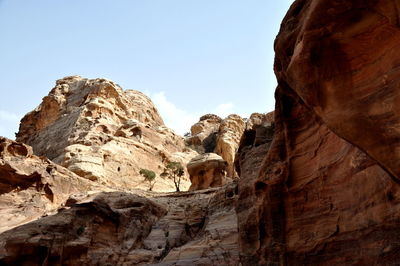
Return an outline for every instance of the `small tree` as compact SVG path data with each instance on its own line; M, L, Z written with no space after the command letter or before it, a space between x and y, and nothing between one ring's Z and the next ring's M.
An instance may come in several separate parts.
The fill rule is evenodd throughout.
M152 190L156 182L155 177L156 179L156 176L155 172L152 171L147 169L140 169L139 173L143 176L144 176L146 182L147 181L149 184L149 191L153 191Z
M164 169L163 173L159 176L164 177L168 177L172 179L173 179L175 187L177 192L180 192L180 186L181 178L184 174L184 169L181 163L179 162L169 162Z

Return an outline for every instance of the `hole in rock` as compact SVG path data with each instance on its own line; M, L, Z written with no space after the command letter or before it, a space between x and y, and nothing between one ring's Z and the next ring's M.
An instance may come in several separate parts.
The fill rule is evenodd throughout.
M266 184L262 182L257 182L255 185L256 192L258 192L265 191L267 188L267 184Z
M395 198L392 192L390 191L388 192L387 193L387 198L389 201L393 201Z
M233 191L228 191L226 194L227 198L231 198L235 196L233 195L235 195Z

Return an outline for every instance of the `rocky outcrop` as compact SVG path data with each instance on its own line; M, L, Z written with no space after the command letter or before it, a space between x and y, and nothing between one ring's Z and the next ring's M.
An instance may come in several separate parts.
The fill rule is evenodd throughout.
M208 114L201 117L198 122L191 127L191 136L187 138L186 143L187 141L188 145L193 147L200 153L209 153L214 152L217 144L217 140L218 132L222 120L219 116L212 114Z
M239 265L239 254L236 213L234 208L237 197L237 187L235 183L218 190L211 189L200 192L191 192L159 195L147 193L148 198L121 192L100 193L74 202L56 214L16 228L0 235L0 263L8 265L103 265L107 264L122 265Z
M275 44L276 55L275 70L278 81L278 87L276 92L275 133L271 146L258 176L240 179L239 188L240 194L237 208L242 265L396 265L399 260L400 245L398 239L400 198L399 173L399 107L397 103L400 92L397 88L400 75L397 65L400 56L395 53L400 43L398 2L394 1L358 1L296 0L290 9L283 22Z
M189 173L191 182L192 183L189 189L190 191L194 190L198 190L205 189L213 187L218 187L224 185L227 181L226 174L226 170L228 165L226 161L220 156L214 153L204 153L206 154L201 154L193 158L187 165L187 169Z
M235 159L235 168L240 177L250 179L254 178L258 175L264 159L270 147L274 133L274 128L273 119L271 119L273 112L265 114L255 113L252 114L246 123L246 128L241 138L238 150Z
M221 156L228 164L227 169L227 176L231 178L238 178L237 174L234 168L234 162L236 153L238 149L240 140L245 128L245 124L244 119L237 115L230 115L223 120L219 128L216 148L215 152Z
M236 178L237 174L235 170L234 163L235 155L238 149L240 140L245 128L245 120L239 116L234 114L230 115L224 119L222 119L215 115L209 114L201 117L199 122L192 126L191 131L191 136L186 140L189 146L190 146L200 153L215 153L221 156L227 163L227 176L231 178Z
M159 174L163 171L165 164L171 161L177 161L185 164L197 154L190 149L185 149L184 139L166 127L150 99L140 92L131 90L124 91L116 84L109 80L103 79L85 79L78 76L72 76L57 81L56 86L36 109L28 114L22 119L17 140L31 145L35 154L45 156L54 162L62 165L80 176L114 188L140 188L147 189L146 183L139 174L141 168L149 169ZM154 187L154 191L173 191L175 188L172 180L159 178ZM181 184L181 190L187 190L190 184L186 173Z
M11 230L1 235L0 246L0 262L10 265L57 265L75 265L79 264L88 265L94 265L116 263L124 263L123 257L133 265L137 265L143 262L142 259L152 255L147 251L138 251L143 239L147 236L153 225L158 219L166 213L165 209L145 198L129 194L117 192L97 194L93 200L79 204L75 204L72 208L62 210L53 216L46 217L26 225Z
M100 190L106 191L107 189L91 182L78 176L64 168L53 163L46 158L40 158L32 154L32 148L27 145L0 137L0 233L22 224L35 220L41 217L55 212L58 208L64 204L71 194L86 191L91 191Z

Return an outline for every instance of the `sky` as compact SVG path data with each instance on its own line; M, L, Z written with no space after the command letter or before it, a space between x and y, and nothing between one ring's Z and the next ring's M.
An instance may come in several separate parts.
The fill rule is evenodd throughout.
M266 113L274 109L274 93L276 81L273 71L273 43L282 20L292 1L288 0L100 0L37 0L33 1L19 0L0 0L0 96L0 135L13 139L21 118L36 107L55 85L55 81L66 76L77 75L88 78L108 78L119 84L122 88L142 91L152 99L166 124L180 134L187 132L202 114L214 113L224 117L232 113L247 117L254 112Z

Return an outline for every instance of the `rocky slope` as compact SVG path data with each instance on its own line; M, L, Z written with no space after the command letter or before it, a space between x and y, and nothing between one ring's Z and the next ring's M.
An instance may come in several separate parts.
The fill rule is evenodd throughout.
M163 265L237 265L239 261L239 252L235 206L237 198L237 185L233 183L222 188L199 191L168 194L144 192L138 190L133 193L117 192L80 193L72 195L70 190L59 195L69 195L68 199L56 213L17 227L0 234L0 265ZM34 190L35 186L30 186L31 193L39 197L43 192ZM75 179L91 182L70 173ZM70 186L75 186L74 180L65 178L65 181L72 181ZM29 207L29 203L21 200L20 204ZM37 202L35 206L41 211L41 202ZM60 172L69 170L58 167ZM80 186L84 191L88 187ZM46 166L45 161L39 166ZM14 192L6 192L6 196Z
M162 172L166 163L172 161L178 161L185 165L196 153L190 149L185 149L184 139L166 127L150 99L138 91L128 90L124 91L116 84L110 80L102 79L89 80L78 76L72 76L57 81L56 86L36 109L28 114L22 119L17 140L31 145L35 154L45 156L54 162L64 166L81 177L96 181L101 184L117 188L141 188L146 189L147 185L139 174L139 170L143 168L152 170L158 174ZM171 191L175 189L172 180L159 178L154 187L154 191ZM181 184L181 190L187 190L190 185L187 172Z
M46 158L40 158L32 154L32 148L25 144L19 143L0 137L0 233L17 226L40 218L44 215L52 214L67 201L71 194L83 192L88 193L91 191L107 191L107 188L89 181L78 176L66 169L53 163Z
M400 260L400 245L398 241L398 230L400 225L399 148L399 93L398 86L400 74L398 67L399 56L396 52L400 44L399 18L400 14L397 1L356 1L296 0L286 15L275 43L276 56L275 71L279 84L276 92L275 135L259 176L242 177L239 185L238 216L241 253L241 262L245 265L397 265Z

